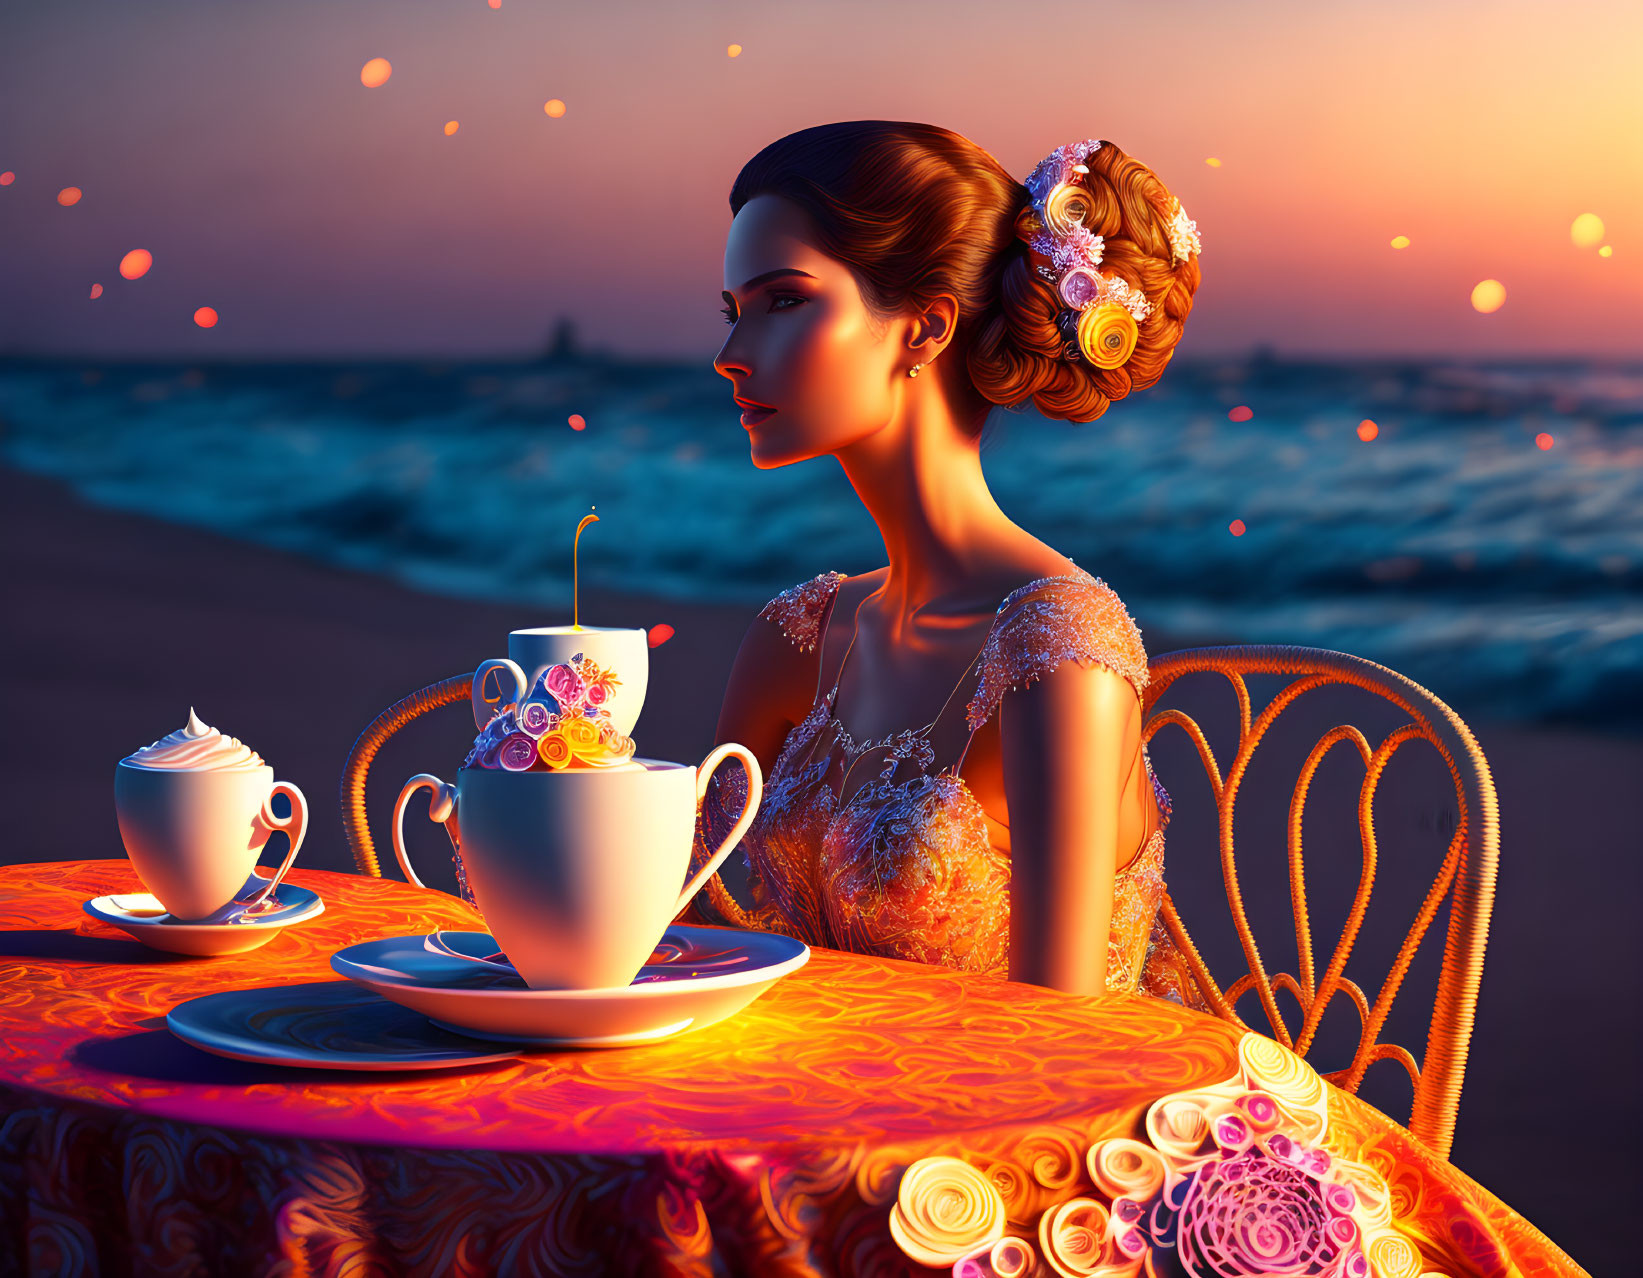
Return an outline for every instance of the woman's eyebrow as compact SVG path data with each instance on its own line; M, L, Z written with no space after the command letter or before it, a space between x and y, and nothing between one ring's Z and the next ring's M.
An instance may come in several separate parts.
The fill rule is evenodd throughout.
M809 273L796 268L778 268L753 277L744 283L741 290L744 294L772 280L788 276L798 276L811 279L816 278ZM727 290L721 294L728 300L734 302L734 298Z

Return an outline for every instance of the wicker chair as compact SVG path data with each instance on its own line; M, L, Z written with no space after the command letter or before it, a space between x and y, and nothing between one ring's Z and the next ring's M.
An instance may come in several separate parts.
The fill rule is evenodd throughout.
M1169 723L1181 727L1195 744L1211 785L1219 816L1220 857L1227 897L1248 970L1224 989L1216 983L1167 894L1160 912L1206 1001L1218 1016L1244 1028L1235 1008L1241 996L1255 992L1273 1037L1303 1056L1313 1044L1323 1013L1336 995L1345 994L1357 1009L1362 1032L1351 1063L1326 1077L1355 1093L1371 1063L1391 1057L1407 1069L1415 1089L1409 1130L1445 1158L1451 1146L1494 895L1499 835L1495 788L1483 754L1466 725L1435 695L1393 670L1350 654L1302 647L1240 645L1184 650L1160 655L1150 663L1143 742ZM1292 796L1288 825L1289 874L1300 972L1268 974L1246 916L1234 853L1232 815L1250 757L1280 713L1305 693L1334 682L1354 685L1389 700L1412 718L1373 749L1353 725L1334 726L1313 746ZM1446 763L1455 785L1460 817L1445 858L1373 1004L1343 972L1360 931L1374 876L1377 849L1370 807L1382 772L1397 749L1414 738L1432 743ZM1354 743L1366 767L1357 807L1364 866L1349 916L1321 976L1316 971L1301 846L1301 818L1308 789L1322 757L1340 740ZM361 873L382 875L365 814L365 782L372 760L385 740L423 714L452 703L470 704L472 672L432 684L382 712L358 738L342 775L341 796L345 835ZM1452 888L1450 919L1423 1063L1401 1046L1377 1040L1422 937ZM1179 710L1155 708L1177 678L1198 671L1218 671L1234 685L1240 716L1239 745L1228 769L1223 772L1196 721ZM1246 674L1298 675L1253 720ZM1293 994L1304 1013L1301 1029L1292 1034L1276 1006L1275 989Z
M1143 742L1170 723L1183 729L1194 743L1209 780L1219 817L1220 860L1228 904L1248 969L1224 989L1216 984L1167 894L1161 909L1163 921L1186 959L1194 981L1216 1014L1243 1027L1235 1008L1241 996L1256 993L1271 1036L1304 1057L1312 1046L1325 1010L1336 995L1345 994L1357 1009L1361 1033L1350 1065L1325 1077L1348 1092L1356 1092L1369 1065L1388 1057L1404 1065L1414 1086L1410 1131L1441 1157L1450 1153L1495 889L1499 834L1496 794L1487 762L1468 727L1445 703L1414 681L1386 667L1346 653L1304 647L1237 645L1174 651L1153 659L1144 704ZM1299 973L1268 973L1246 915L1234 852L1233 811L1251 756L1281 712L1306 693L1329 684L1350 684L1384 698L1411 717L1374 748L1350 723L1331 727L1311 748L1293 792L1288 816L1288 865ZM1360 932L1375 873L1377 848L1371 805L1382 773L1395 751L1418 738L1437 749L1453 780L1460 815L1443 861L1373 1003L1342 973ZM1302 850L1302 812L1313 777L1325 753L1342 740L1354 744L1366 769L1357 804L1363 868L1347 919L1320 977L1316 971ZM1423 1061L1399 1045L1377 1041L1415 952L1447 894L1452 893L1449 922ZM1176 709L1157 709L1157 703L1181 676L1207 670L1226 676L1236 694L1240 723L1237 749L1224 774L1196 720ZM1254 719L1245 676L1257 673L1295 676ZM1293 1035L1276 1007L1277 989L1287 990L1300 1004L1302 1027Z

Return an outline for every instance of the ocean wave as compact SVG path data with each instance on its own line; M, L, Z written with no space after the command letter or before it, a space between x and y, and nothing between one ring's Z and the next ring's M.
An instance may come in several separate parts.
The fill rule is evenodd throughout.
M982 451L990 486L1011 518L1113 585L1145 631L1226 641L1288 643L1350 651L1397 669L1475 714L1575 721L1637 731L1643 690L1643 367L1557 363L1289 363L1268 359L1174 364L1161 385L1116 405L1095 424L1049 423L1033 412L996 414ZM762 471L752 466L727 383L709 367L590 361L561 364L418 364L181 366L0 362L0 453L10 465L63 479L92 501L204 527L454 595L515 600L569 613L573 528L592 505L602 518L581 540L582 578L616 590L753 605L827 567L859 573L884 562L877 532L832 460ZM1372 443L1357 435L1364 418L1378 425ZM1254 410L1250 421L1228 420L1238 404Z

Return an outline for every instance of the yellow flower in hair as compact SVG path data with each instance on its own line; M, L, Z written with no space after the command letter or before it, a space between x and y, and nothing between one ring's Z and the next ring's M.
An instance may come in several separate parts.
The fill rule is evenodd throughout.
M1085 188L1071 183L1060 183L1051 190L1044 203L1043 220L1049 233L1056 236L1064 235L1075 227L1085 225L1085 219L1092 209L1091 193Z
M1138 338L1138 324L1128 308L1117 302L1107 302L1082 310L1078 321L1077 334L1081 354L1092 364L1102 369L1113 369L1122 365L1134 351Z

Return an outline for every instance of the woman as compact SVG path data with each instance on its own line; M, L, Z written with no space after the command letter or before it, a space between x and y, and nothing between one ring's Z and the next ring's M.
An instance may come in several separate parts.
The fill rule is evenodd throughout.
M714 364L733 384L756 467L771 468L829 454L838 460L886 542L887 566L855 578L828 571L780 593L753 621L734 662L716 733L754 752L766 776L760 813L742 840L753 902L742 906L716 877L681 918L777 931L820 945L935 963L1078 992L1134 989L1199 1002L1157 918L1169 797L1154 779L1139 737L1147 663L1139 632L1111 588L1008 520L988 491L978 454L989 410L1033 401L1046 416L1088 423L1132 390L1154 384L1174 351L1199 280L1197 230L1152 172L1108 141L1059 147L1021 184L972 141L916 122L855 121L802 130L765 147L736 178L725 260L725 316L733 328ZM694 869L741 809L746 775L733 765L719 770L699 814Z

